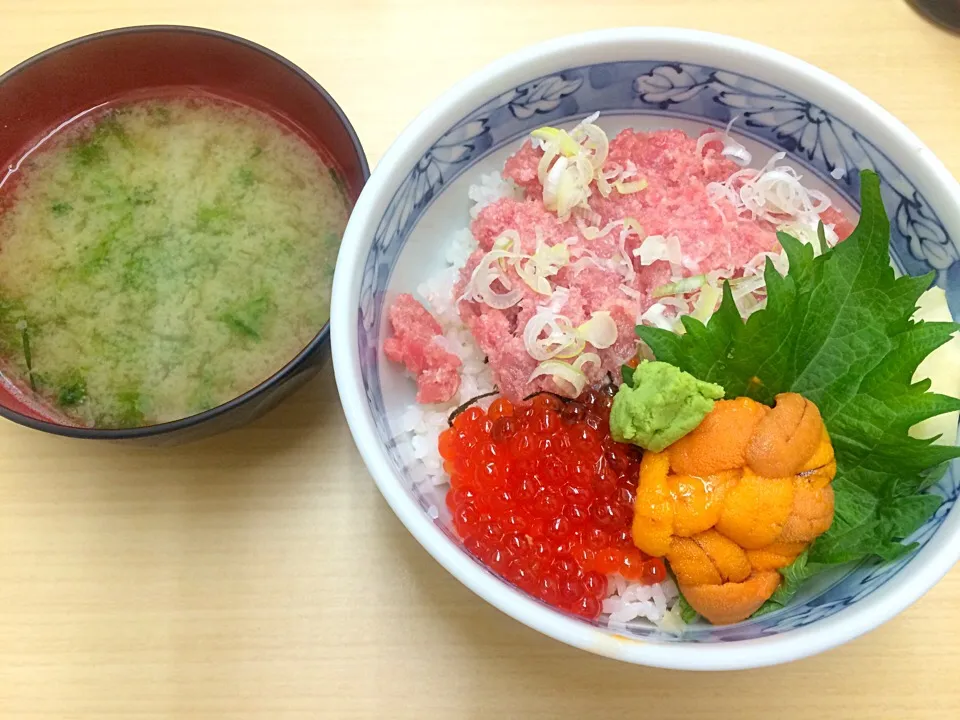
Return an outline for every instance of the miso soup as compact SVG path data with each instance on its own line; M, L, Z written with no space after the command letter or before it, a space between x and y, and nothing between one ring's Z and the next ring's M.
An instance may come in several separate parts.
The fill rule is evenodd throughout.
M292 360L328 321L333 267L350 208L338 175L305 140L264 113L215 99L183 97L137 101L119 105L68 126L29 154L0 190L0 361L5 379L62 422L101 428L137 427L175 420L217 406L253 388Z

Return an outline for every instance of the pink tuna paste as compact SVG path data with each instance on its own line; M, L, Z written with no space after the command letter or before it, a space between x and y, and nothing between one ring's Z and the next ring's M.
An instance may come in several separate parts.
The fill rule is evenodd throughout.
M400 294L389 308L388 316L393 335L384 342L384 352L391 361L402 364L415 376L418 389L415 401L421 404L447 402L455 396L460 386L459 369L461 365L461 359L444 348L441 327L434 317L410 294Z
M725 181L740 168L720 154L720 143L709 143L698 153L697 140L676 129L647 133L625 130L612 140L604 168L636 164L637 175L648 183L643 191L622 195L615 191L605 198L594 192L588 203L597 216L591 224L602 228L606 223L634 217L642 227L644 236L664 235L678 237L682 251L684 275L690 276L722 269L741 268L759 253L778 249L774 228L766 223L739 217L726 199L711 203L707 193L707 183ZM642 313L653 303L652 290L671 280L671 266L663 260L644 267L631 252L643 241L635 232L621 249L618 231L589 241L582 236L574 219L563 222L544 206L536 168L543 152L527 143L506 162L502 175L524 189L524 199L503 198L483 208L470 228L479 245L462 271L454 295L459 298L483 255L492 249L495 240L508 230L519 232L522 253L535 253L538 232L548 246L573 238L570 263L549 279L554 288L567 288L570 296L559 310L575 326L585 322L596 311L609 311L617 326L617 341L606 349L597 349L588 344L583 352L596 352L602 363L583 366L589 382L597 382L609 374L619 378L620 367L637 352L635 328ZM547 300L509 270L513 285L525 293L520 303L501 311L481 302L461 300L458 313L487 357L501 392L513 402L541 389L571 395L568 385L558 384L550 375L529 380L539 364L524 347L523 332L527 322ZM582 247L600 258L628 257L633 267L632 277L583 261ZM843 240L853 228L835 209L822 214L823 223L834 224L836 233Z

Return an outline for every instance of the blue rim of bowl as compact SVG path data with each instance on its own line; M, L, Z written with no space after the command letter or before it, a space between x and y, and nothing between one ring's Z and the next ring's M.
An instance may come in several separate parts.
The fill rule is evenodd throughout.
M107 439L118 440L160 436L199 425L247 404L297 373L306 360L329 340L330 326L329 318L315 337L290 361L276 373L236 398L208 410L173 421L133 428L91 428L65 425L43 420L38 420L0 405L0 417L30 428L62 436L85 439ZM170 25L142 25L106 30L78 37L45 50L27 59L0 75L0 85L40 60L76 46L112 36L171 32L188 33L230 41L255 51L280 64L306 82L332 109L350 138L354 150L357 154L364 183L369 179L370 171L366 155L355 129L338 103L316 80L300 67L274 51L247 39L217 30L192 26Z

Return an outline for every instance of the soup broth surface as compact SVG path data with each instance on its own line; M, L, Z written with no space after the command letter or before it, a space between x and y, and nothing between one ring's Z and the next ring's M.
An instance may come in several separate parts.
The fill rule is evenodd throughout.
M291 361L328 321L333 267L350 208L338 176L304 140L264 113L213 98L165 98L125 103L70 125L28 156L13 182L0 189L0 357L6 379L63 422L103 428L128 428L175 420L215 407L249 390Z

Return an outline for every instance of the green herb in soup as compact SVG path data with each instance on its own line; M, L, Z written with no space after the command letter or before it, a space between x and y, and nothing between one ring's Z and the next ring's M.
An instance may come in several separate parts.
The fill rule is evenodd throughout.
M215 406L249 390L291 360L328 320L331 272L349 210L340 179L305 142L262 113L224 103L184 98L131 103L62 133L23 164L19 181L0 202L5 209L0 217L0 356L7 379L75 423L97 427L133 427L178 419Z

